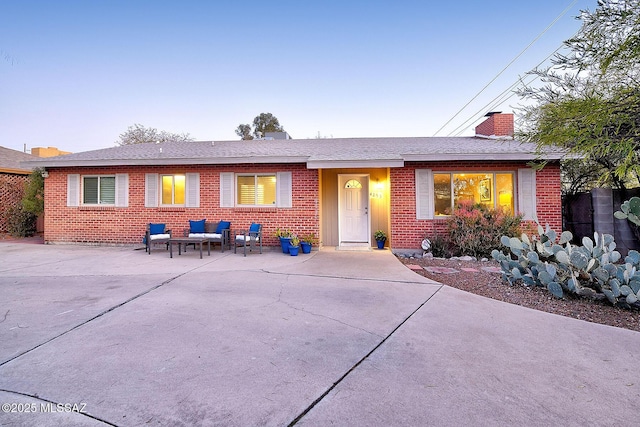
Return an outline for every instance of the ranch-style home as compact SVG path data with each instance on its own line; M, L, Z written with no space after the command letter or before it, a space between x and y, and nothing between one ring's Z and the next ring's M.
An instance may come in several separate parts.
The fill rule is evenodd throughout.
M264 245L277 245L276 228L289 229L298 234L316 233L321 245L341 248L370 247L374 244L373 233L380 228L388 234L388 246L397 251L419 249L423 238L444 231L448 216L458 201L469 200L524 215L526 219L548 224L556 231L561 230L561 211L560 152L545 153L546 167L536 171L528 163L537 158L532 145L513 140L513 114L490 113L487 119L476 128L476 137L285 139L151 143L122 146L30 161L24 166L45 168L45 243L133 244L141 241L148 223L165 223L175 233L189 227L189 220L231 221L231 229L245 229L253 222L263 224Z

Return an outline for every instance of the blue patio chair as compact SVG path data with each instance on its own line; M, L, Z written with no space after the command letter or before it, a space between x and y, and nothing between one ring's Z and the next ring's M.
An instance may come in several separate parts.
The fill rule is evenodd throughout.
M247 253L247 248L251 251L258 249L260 254L262 253L262 228L261 224L256 223L252 223L248 230L238 230L234 235L234 253L237 253L237 249L239 246L243 247L243 251L245 258Z
M165 244L167 249L169 244L168 242L171 237L171 230L167 229L165 224L161 223L150 223L147 227L145 234L145 239L146 252L150 254L152 245L155 244Z

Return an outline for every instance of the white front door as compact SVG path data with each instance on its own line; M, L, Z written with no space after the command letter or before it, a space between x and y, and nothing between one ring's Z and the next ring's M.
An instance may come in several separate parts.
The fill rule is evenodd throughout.
M340 246L370 246L369 199L369 194L368 189L369 179L368 175L339 175L338 183L339 187L339 234Z

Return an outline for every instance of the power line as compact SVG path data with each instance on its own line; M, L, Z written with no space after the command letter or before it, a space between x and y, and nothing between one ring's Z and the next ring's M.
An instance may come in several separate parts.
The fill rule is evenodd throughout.
M504 95L512 90L521 83L529 85L540 77L536 74L528 83L524 83L522 78L519 78L506 89L482 107L468 119L448 134L447 136L450 136L455 133L455 137L461 134L468 122L478 120L477 116L481 117L488 111L493 111L498 106L515 95L513 91L508 97L504 98ZM534 69L539 67L557 53L563 46L562 44L550 54L536 65Z
M573 0L571 4L558 16L531 42L494 77L490 82L485 85L482 89L445 123L442 127L435 132L433 136L435 136L445 127L456 117L472 102L482 93L505 71L518 59L540 38L561 18L573 7L578 0Z

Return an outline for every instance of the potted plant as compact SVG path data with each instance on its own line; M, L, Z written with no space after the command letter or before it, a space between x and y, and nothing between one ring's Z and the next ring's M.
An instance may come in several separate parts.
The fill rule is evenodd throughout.
M289 247L288 249L291 256L297 256L299 252L299 246L300 242L299 238L295 235L292 235L290 239Z
M276 237L279 238L281 246L283 253L289 253L290 240L292 235L291 230L277 228L275 234Z
M301 247L303 254L309 254L313 245L317 243L317 239L314 233L310 233L301 237L300 242Z
M374 237L377 243L378 250L379 249L384 249L385 243L387 239L387 236L385 232L381 230L377 230L374 234Z

